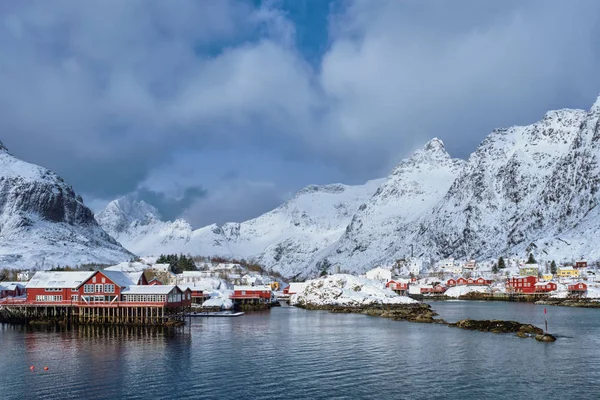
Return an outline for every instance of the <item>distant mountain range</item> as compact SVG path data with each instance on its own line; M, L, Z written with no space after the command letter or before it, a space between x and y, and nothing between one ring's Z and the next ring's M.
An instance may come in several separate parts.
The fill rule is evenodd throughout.
M0 267L27 268L48 268L59 265L76 265L86 263L112 263L130 259L134 256L106 233L97 223L91 210L84 205L82 200L63 179L46 169L20 160L11 155L0 141Z
M466 160L451 159L440 140L433 139L396 167L388 177L353 186L338 184L306 187L276 209L249 221L193 229L185 220L163 221L154 206L126 197L115 200L93 218L92 212L63 180L48 170L16 159L0 143L0 266L72 265L87 262L115 262L129 259L133 255L157 255L163 253L184 253L253 259L289 278L315 276L325 266L351 272L362 272L376 265L387 264L409 255L438 258L449 257L487 259L514 253L522 255L532 251L540 260L600 259L596 238L600 236L600 97L589 111L567 109L549 112L536 124L494 130Z
M518 126L493 131L465 161L451 158L440 140L434 139L397 166L387 178L370 181L363 185L351 186L342 185L308 186L278 208L252 220L220 226L213 225L194 230L186 221L163 222L154 208L143 202L123 198L114 201L96 217L103 228L135 254L152 254L172 252L252 258L288 277L316 275L324 265L339 266L342 271L361 272L376 265L391 263L410 254L438 258L450 257L487 259L513 253L522 254L532 252L542 259L567 260L577 258L600 259L600 247L595 244L600 230L600 173L598 161L600 154L600 97L589 111L566 109L548 112L541 121L528 126Z

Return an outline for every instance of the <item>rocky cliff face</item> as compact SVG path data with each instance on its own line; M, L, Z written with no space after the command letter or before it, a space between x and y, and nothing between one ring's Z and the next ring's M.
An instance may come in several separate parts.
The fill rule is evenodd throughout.
M465 167L443 198L432 211L431 217L421 222L416 242L421 251L429 251L440 257L450 256L467 258L493 257L533 239L552 218L546 210L537 207L538 200L547 189L552 176L562 158L568 155L581 127L588 115L582 110L561 110L547 113L542 121L529 126L500 129L489 135L469 158ZM533 222L536 215L546 221L542 226Z
M4 145L0 144L0 267L50 267L56 265L73 265L90 262L107 263L126 260L133 256L98 226L91 210L84 205L80 196L57 175L44 168L23 162L10 154Z
M409 158L400 163L366 203L360 206L340 239L325 256L328 262L349 271L361 271L380 264L388 264L393 261L411 254L411 245L418 230L419 222L428 215L445 194L464 168L465 162L457 159L452 159L445 149L443 142L438 139L433 139ZM422 248L416 251L423 252Z

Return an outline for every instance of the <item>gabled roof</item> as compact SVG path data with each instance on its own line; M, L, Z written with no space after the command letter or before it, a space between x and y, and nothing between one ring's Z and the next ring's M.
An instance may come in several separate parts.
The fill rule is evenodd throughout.
M119 271L109 270L104 270L102 271L97 271L102 273L109 279L113 282L120 287L127 287L133 285L137 285L138 281L132 281L128 273L123 272Z
M25 288L76 288L86 281L96 273L96 271L40 271L35 274L30 281L26 284Z

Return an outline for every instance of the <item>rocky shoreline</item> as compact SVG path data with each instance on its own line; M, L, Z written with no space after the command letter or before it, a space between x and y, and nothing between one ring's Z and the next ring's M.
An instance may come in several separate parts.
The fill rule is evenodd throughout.
M333 313L351 313L388 318L398 321L403 321L421 323L433 323L446 325L450 327L456 327L461 329L495 333L514 333L521 338L534 338L539 341L548 342L552 342L556 340L554 336L546 333L540 328L530 324L526 324L515 321L491 320L475 320L467 319L458 321L454 323L450 323L440 318L433 318L439 315L433 310L429 304L423 303L416 303L412 304L396 304L392 305L378 304L374 305L353 307L347 306L302 304L297 307L309 310L324 310Z
M589 299L583 299L585 298L577 299L570 298L564 299L559 299L550 298L546 299L540 300L534 304L543 305L559 306L568 307L593 308L600 308L600 301Z

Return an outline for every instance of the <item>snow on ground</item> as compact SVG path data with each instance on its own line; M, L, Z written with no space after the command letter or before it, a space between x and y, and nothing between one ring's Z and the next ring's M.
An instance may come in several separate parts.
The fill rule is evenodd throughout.
M487 286L455 286L455 287L448 288L448 290L443 294L450 297L458 298L460 296L465 295L469 293L490 293L490 288Z
M302 291L290 297L290 305L336 306L341 306L354 307L377 304L405 304L416 303L418 302L405 296L400 296L391 290L386 288L383 282L361 278L345 274L338 274L308 281Z
M218 297L211 297L211 298L205 301L202 305L203 308L212 308L231 309L233 308L233 304L232 300L228 298Z
M193 290L201 290L205 293L210 295L210 298L203 303L203 307L220 307L224 309L231 309L234 303L230 300L230 296L233 294L232 285L222 279L207 277L209 278L201 278L192 283L188 284L179 285L182 289L189 288Z
M600 284L598 283L591 283L587 282L588 287L587 292L585 297L588 298L596 299L600 299Z

